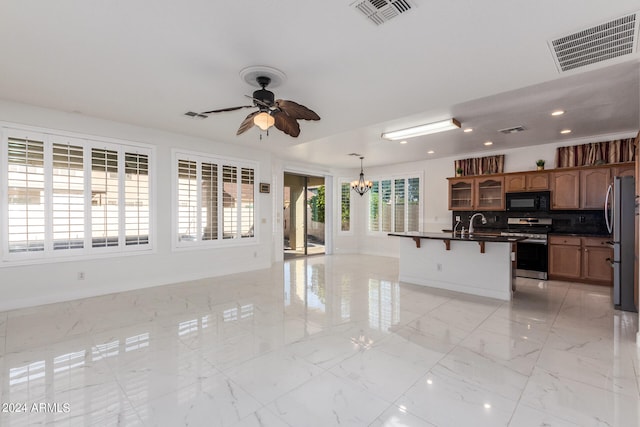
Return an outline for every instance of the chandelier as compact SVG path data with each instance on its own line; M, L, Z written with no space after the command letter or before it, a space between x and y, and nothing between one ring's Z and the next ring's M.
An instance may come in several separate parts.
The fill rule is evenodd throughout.
M372 188L372 181L365 181L364 177L363 168L363 162L364 157L362 156L360 157L361 163L361 169L359 179L351 182L351 188L355 191L362 197L368 190Z

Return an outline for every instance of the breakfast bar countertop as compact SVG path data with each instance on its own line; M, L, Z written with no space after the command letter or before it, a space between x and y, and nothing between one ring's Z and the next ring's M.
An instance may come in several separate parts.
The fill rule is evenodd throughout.
M511 236L503 236L498 234L477 232L477 233L460 235L460 233L434 232L403 232L401 233L388 233L389 236L406 237L416 239L452 240L457 241L489 242L499 242L512 243L524 240L527 238L525 237Z

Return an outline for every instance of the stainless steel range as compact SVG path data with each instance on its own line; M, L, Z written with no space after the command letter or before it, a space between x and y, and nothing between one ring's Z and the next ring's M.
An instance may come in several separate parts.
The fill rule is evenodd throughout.
M517 243L516 276L533 278L547 280L548 276L548 234L551 229L552 223L552 218L507 218L508 231L501 232L501 235L510 236L527 237L527 239Z

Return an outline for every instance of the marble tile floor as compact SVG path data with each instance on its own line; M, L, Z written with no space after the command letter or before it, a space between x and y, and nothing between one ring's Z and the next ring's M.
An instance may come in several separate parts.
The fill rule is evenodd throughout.
M0 426L10 426L376 426L640 426L640 352L635 340L639 316L613 310L609 290L603 287L517 278L518 290L513 301L507 302L399 283L397 259L357 255L339 255L293 259L264 270L0 313Z

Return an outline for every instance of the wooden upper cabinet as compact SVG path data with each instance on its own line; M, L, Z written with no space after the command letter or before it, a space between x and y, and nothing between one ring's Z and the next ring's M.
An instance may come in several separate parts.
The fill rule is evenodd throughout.
M549 190L549 174L545 172L546 173L530 173L526 174L527 190Z
M474 178L453 178L449 180L449 210L469 210L473 209L473 198Z
M571 170L563 171L559 170L551 173L552 209L580 209L580 174L578 170Z
M505 192L511 192L526 191L526 174L522 173L516 174L510 174L505 177Z
M474 191L475 198L474 203L474 209L481 210L505 210L504 183L504 177L488 177L486 178L476 178L474 181L475 186Z
M449 179L449 210L505 210L504 185L504 176L494 177L482 176L474 178L470 177L454 178Z
M612 177L619 176L631 176L635 177L635 163L629 163L627 164L622 164L613 168L612 169Z
M580 190L581 194L580 201L580 209L604 209L604 204L607 190L611 180L611 168L596 168L594 169L580 170Z
M531 172L527 173L516 173L505 175L505 191L508 192L549 190L549 174L546 172Z

